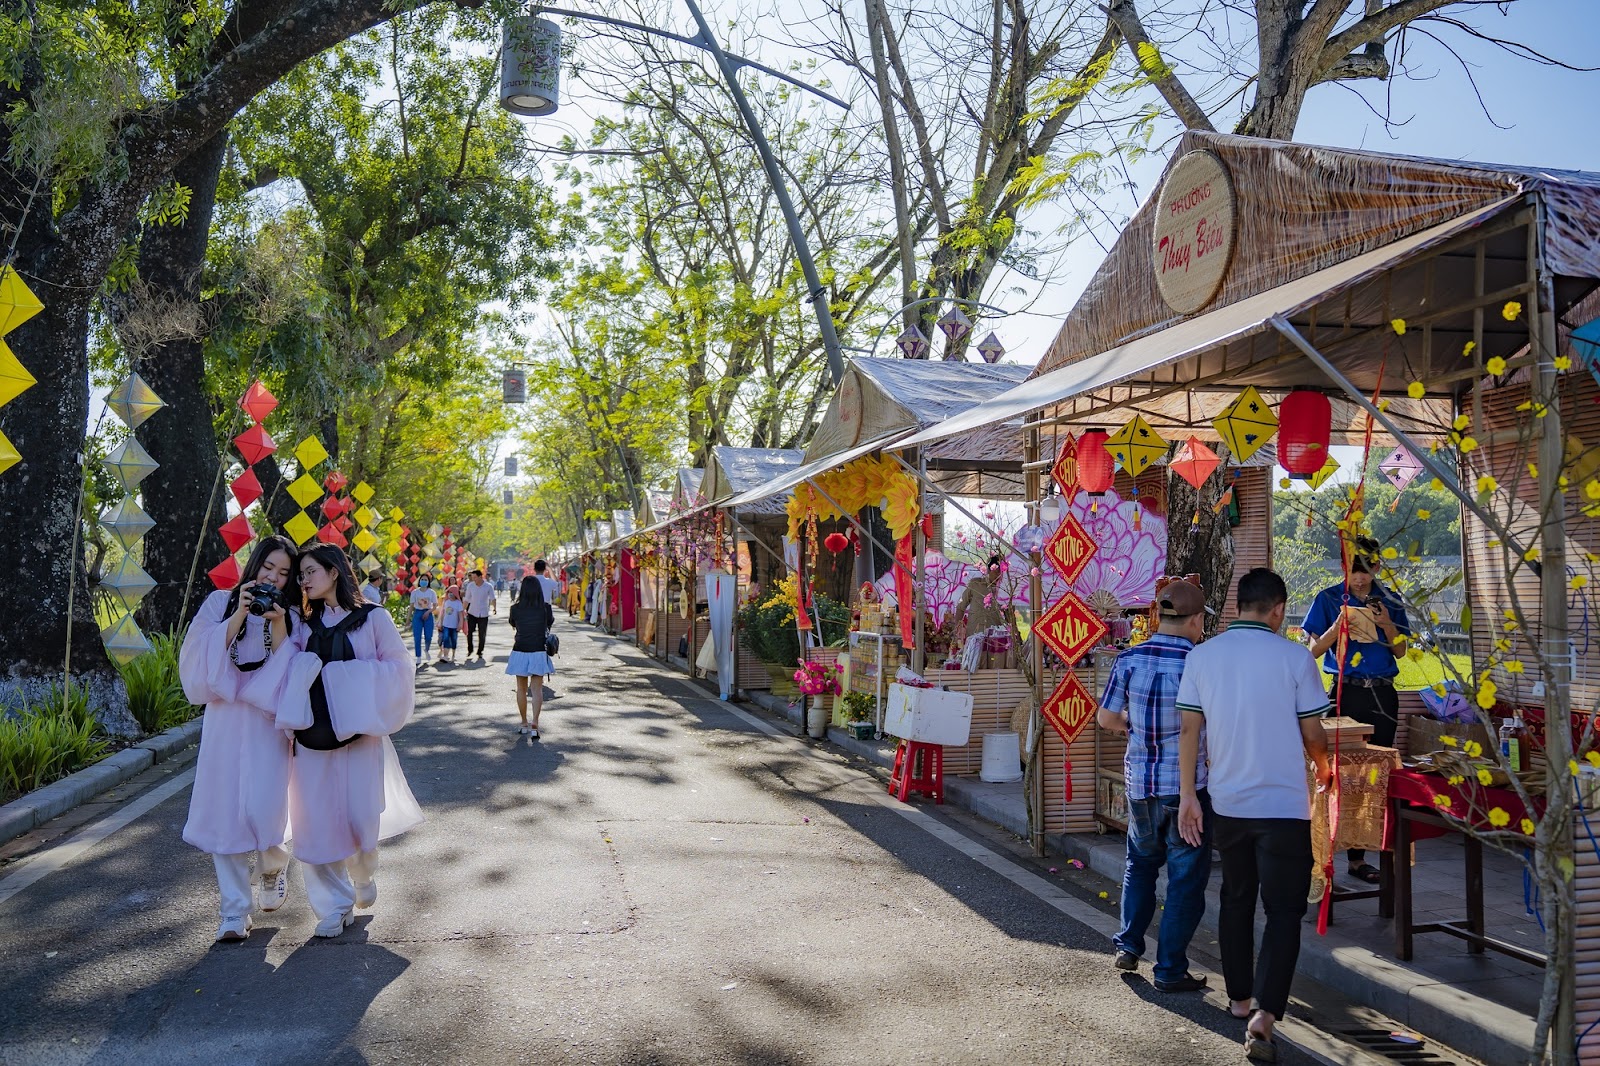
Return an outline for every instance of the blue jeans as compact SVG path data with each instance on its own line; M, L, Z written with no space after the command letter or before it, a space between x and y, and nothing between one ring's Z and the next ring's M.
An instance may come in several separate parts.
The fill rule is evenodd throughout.
M415 654L417 658L421 658L430 651L433 638L435 621L433 613L427 610L413 609L412 616L412 626Z
M439 633L439 639L441 650L458 650L457 636L459 631L457 627L441 626Z
M1188 972L1187 948L1203 913L1212 859L1211 838L1213 817L1208 793L1204 789L1198 793L1204 814L1204 838L1201 847L1188 845L1178 832L1179 799L1175 796L1128 800L1127 856L1121 895L1122 928L1113 940L1116 948L1143 957L1144 935L1156 911L1156 881L1164 866L1169 880L1157 941L1157 960L1153 972L1157 981L1177 981Z

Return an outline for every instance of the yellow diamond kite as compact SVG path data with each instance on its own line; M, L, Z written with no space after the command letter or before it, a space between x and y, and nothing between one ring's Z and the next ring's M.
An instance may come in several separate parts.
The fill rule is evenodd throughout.
M9 440L0 432L0 474L21 460L21 456Z
M317 533L317 526L304 511L299 511L284 524L284 529L294 540L296 544L303 545Z
M135 622L133 615L129 613L124 615L117 623L102 630L103 645L109 656L121 664L125 664L152 649L148 640Z
M358 550L365 552L376 542L376 538L372 533L365 529L360 529L351 540Z
M1213 422L1214 427L1227 445L1235 460L1243 463L1276 433L1278 424L1275 414L1253 386L1247 386L1244 391L1222 410Z
M320 483L315 479L306 474L302 473L295 481L290 484L288 490L290 495L300 507L305 508L318 499L323 495Z
M323 445L315 436L308 436L295 447L294 454L300 465L302 470L308 470L324 461L328 458L328 454Z
M353 516L355 520L360 526L370 528L373 524L380 516L369 508L364 505L354 512Z
M1105 446L1126 473L1135 477L1144 472L1151 464L1164 455L1168 447L1167 442L1156 433L1142 417L1136 415L1132 420L1109 438Z
M351 495L359 502L363 504L369 503L374 494L374 489L364 481L360 481L351 491Z
M0 336L7 334L44 309L43 305L31 291L14 268L8 265L0 269Z
M1340 464L1336 459L1330 456L1322 468L1308 479L1310 487L1314 490L1319 488L1336 472L1340 469Z
M401 521L405 516L405 514L401 508L396 505L389 513L390 518L397 523Z
M24 391L36 384L36 380L17 359L14 354L4 342L0 342L0 407L9 402Z

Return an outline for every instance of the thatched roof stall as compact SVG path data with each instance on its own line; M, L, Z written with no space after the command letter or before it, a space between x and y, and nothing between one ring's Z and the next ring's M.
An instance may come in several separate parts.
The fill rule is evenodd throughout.
M1540 482L1521 468L1534 460L1547 479L1561 469L1587 484L1583 457L1600 454L1600 420L1589 375L1570 371L1568 331L1594 322L1581 302L1600 286L1600 175L1420 159L1192 132L1183 136L1157 195L1130 222L1030 380L895 446L933 448L999 426L1032 436L1033 468L1042 477L1049 458L1038 446L1055 432L1121 424L1137 413L1170 442L1192 435L1216 441L1212 420L1248 384L1275 406L1293 388L1328 392L1334 401L1334 443L1360 444L1369 419L1410 453L1462 499L1469 586L1480 616L1498 617L1508 600L1507 569L1525 580L1526 660L1534 662L1533 645L1569 647L1567 562L1600 550L1596 516L1581 513L1582 500L1538 516ZM1587 706L1600 696L1600 664L1590 655L1577 660L1575 686L1566 686L1567 659L1555 664L1558 683L1543 699L1557 723L1574 695ZM1483 444L1456 470L1441 465L1429 446L1457 446L1468 433ZM1499 631L1482 625L1473 629L1480 664ZM1568 738L1551 731L1550 758L1565 765ZM1524 548L1540 552L1542 578L1522 562ZM1500 490L1471 491L1486 472L1498 475ZM1543 396L1542 417L1524 415ZM1537 702L1524 684L1518 703Z

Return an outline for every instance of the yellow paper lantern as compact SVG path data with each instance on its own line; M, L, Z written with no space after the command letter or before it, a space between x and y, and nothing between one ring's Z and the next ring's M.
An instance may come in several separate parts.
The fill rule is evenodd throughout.
M317 526L303 510L298 512L285 523L284 529L294 540L297 545L303 545L317 533Z
M43 310L43 305L27 286L13 267L8 265L0 269L0 336L4 336Z
M405 513L400 507L396 506L389 513L390 518L397 523L401 521L405 517Z
M1236 461L1243 462L1270 440L1277 430L1278 422L1275 414L1253 386L1248 386L1214 419L1213 425Z
M359 503L364 504L369 503L373 496L375 491L367 482L361 481L351 490L351 494Z
M308 474L302 473L288 488L289 494L301 508L306 508L323 495L320 483Z
M365 529L360 529L352 539L352 542L359 551L366 552L376 541L376 537L369 531Z
M0 340L0 406L6 404L37 383L35 379L16 357L9 347Z
M0 473L4 472L21 460L20 454L5 435L0 432Z
M362 506L355 511L353 515L354 520L361 526L369 529L379 517L378 513L366 506Z
M302 470L308 470L324 461L328 458L328 453L320 441L314 436L308 436L297 445L294 451L294 455L299 462Z
M1106 440L1106 446L1123 470L1131 477L1137 477L1166 453L1168 445L1166 441L1157 434L1142 417L1137 416Z

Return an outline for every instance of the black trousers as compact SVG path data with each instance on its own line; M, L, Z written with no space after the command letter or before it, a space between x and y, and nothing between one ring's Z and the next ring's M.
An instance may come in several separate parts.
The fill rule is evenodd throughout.
M477 633L477 654L482 655L486 640L488 616L475 616L467 614L467 651L469 657L474 654L473 634Z
M1260 1007L1280 1019L1284 1017L1300 947L1301 925L1306 913L1314 860L1309 819L1245 819L1214 815L1214 842L1221 859L1222 877L1219 928L1220 953L1227 995L1231 1001L1256 1000ZM1267 919L1258 957L1255 950L1255 915L1258 895Z
M1398 694L1392 684L1370 687L1347 684L1341 686L1336 684L1330 696L1340 714L1373 726L1374 730L1369 743L1392 748L1395 738L1399 713ZM1348 863L1353 866L1364 860L1365 852L1361 849L1350 849L1347 853Z

